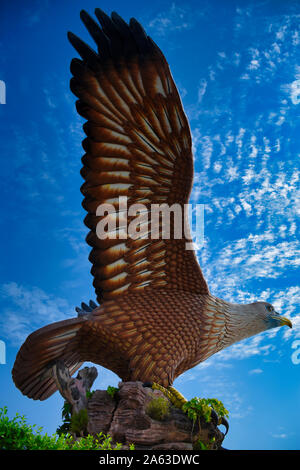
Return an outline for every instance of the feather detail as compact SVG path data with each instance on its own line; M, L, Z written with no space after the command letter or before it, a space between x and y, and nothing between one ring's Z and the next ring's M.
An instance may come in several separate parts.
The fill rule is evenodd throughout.
M63 359L72 376L81 366L84 360L80 357L80 352L76 346L78 338L78 333L84 321L86 321L81 318L57 322L42 328L29 335L26 341L18 352L12 372L13 379L17 387L26 395L30 398L44 400L53 394L57 389L55 382L52 375L52 366L58 358Z
M73 34L69 32L69 40L82 58L72 60L71 69L73 76L70 85L73 92L79 99L77 106L78 113L87 119L84 129L87 137L82 144L86 153L82 159L83 167L81 174L85 181L81 189L84 196L83 206L88 213L85 222L91 231L86 240L93 247L89 260L93 263L92 272L98 301L108 300L135 290L165 288L184 290L205 294L209 291L194 253L185 249L187 238L175 239L172 230L169 239L164 239L168 234L159 222L151 233L151 204L178 204L182 210L181 218L182 232L184 228L183 209L188 200L192 185L193 167L190 130L179 96L166 60L157 46L147 35L139 23L133 18L128 25L115 12L109 17L101 9L96 9L95 13L100 25L85 12L81 11L81 18L97 46L98 54ZM117 200L121 196L127 196L129 205L144 204L148 208L143 217L138 213L132 214L120 229L115 226L121 211ZM97 215L97 208L102 204L112 204L116 213L107 217ZM99 239L97 229L104 227L105 222L114 228L107 229L106 239ZM136 236L121 240L128 232L130 222ZM121 250L113 249L117 245L123 245ZM133 254L136 263L131 264Z

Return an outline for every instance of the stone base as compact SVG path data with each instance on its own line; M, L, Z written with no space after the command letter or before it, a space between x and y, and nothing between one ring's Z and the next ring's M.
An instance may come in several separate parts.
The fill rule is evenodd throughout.
M212 449L220 449L224 435L213 422L206 423L202 418L200 424L192 422L183 411L175 407L170 403L169 414L161 420L154 419L148 415L147 408L150 402L155 398L161 397L169 401L161 391L142 386L142 382L119 382L119 391L112 397L105 391L97 390L88 401L87 408L89 420L87 430L89 434L95 435L101 432L111 435L113 443L121 442L126 450L133 442L135 449L147 450L162 449L173 450L192 450L198 438L207 446Z

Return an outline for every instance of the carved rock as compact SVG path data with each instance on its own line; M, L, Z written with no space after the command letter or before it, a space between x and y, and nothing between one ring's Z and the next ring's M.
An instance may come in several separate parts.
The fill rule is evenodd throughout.
M63 397L72 407L72 414L77 413L81 410L86 408L88 402L87 397L87 393L90 389L98 374L96 367L85 367L78 372L76 379L70 376L69 370L64 361L58 360L53 366L52 371L55 382L59 391Z
M142 386L142 382L120 382L118 391L112 399L106 391L97 390L89 400L87 408L89 420L88 427L88 433L95 435L100 432L110 435L114 443L121 442L126 449L133 442L136 449L149 450L147 449L191 450L198 439L216 449L220 450L224 435L213 422L207 423L201 419L199 428L198 423L193 424L184 412L170 404L169 414L161 420L154 419L147 414L147 407L153 398L162 397L167 400L161 391Z
M87 429L87 433L94 435L101 431L105 434L107 434L110 428L113 416L116 406L116 402L106 391L102 390L96 390L93 395L88 401L87 410L89 419Z

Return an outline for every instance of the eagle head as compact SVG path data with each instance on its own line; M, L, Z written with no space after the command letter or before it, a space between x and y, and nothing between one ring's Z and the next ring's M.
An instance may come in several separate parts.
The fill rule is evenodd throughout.
M278 313L275 310L272 304L265 302L257 302L257 308L258 308L262 318L264 321L266 325L266 329L276 328L277 327L286 325L292 328L292 324L290 320L287 318L282 316Z

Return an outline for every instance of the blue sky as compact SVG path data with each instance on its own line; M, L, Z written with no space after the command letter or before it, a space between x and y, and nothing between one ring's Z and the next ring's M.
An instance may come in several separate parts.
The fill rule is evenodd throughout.
M6 345L6 364L0 364L0 406L7 405L11 417L17 412L27 415L29 422L43 426L45 431L53 433L60 422L60 411L63 401L57 393L45 402L35 402L21 395L11 380L11 370L18 349L29 333L45 324L75 316L74 306L94 298L91 278L81 193L82 119L76 115L73 96L69 90L69 61L76 55L66 37L68 29L92 44L79 18L82 7L91 13L99 6L108 13L115 10L128 21L133 15L140 21L165 54L180 92L192 130L195 158L195 179L191 202L205 204L205 244L197 254L212 293L229 301L245 303L258 299L272 302L278 311L293 320L294 328L273 330L232 346L179 377L174 384L188 399L197 396L220 398L230 412L230 432L223 445L231 449L299 449L300 393L300 365L292 362L293 343L300 338L299 279L299 244L296 236L299 211L299 131L297 119L300 104L299 25L299 5L294 1L267 0L255 1L211 0L178 2L155 0L140 2L73 0L0 2L0 79L6 83L6 104L0 104L1 205L0 338ZM118 377L100 367L95 387L102 389L118 383Z

